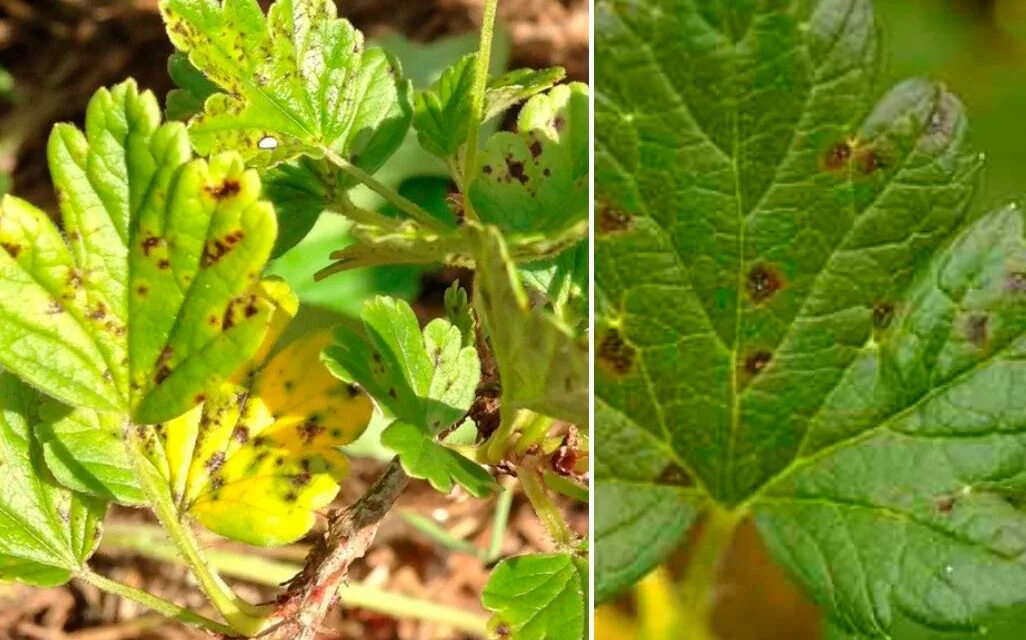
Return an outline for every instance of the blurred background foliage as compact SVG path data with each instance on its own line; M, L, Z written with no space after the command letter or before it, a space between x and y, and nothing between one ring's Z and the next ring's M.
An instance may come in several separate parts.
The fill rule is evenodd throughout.
M895 82L915 75L942 81L965 102L976 148L987 156L987 165L974 206L980 211L994 208L1013 200L1026 200L1026 134L1022 133L1026 116L1026 0L874 0L883 40L883 58L878 90L881 94ZM751 523L741 527L720 572L714 623L719 640L817 640L823 636L821 614L767 556ZM678 586L674 574L687 567L687 543L665 568L657 570L614 604L601 608L596 617L596 640L680 640L680 627L673 618ZM953 637L936 635L907 625L899 640L936 640ZM1007 640L1026 638L1026 629L1019 619L1008 627Z

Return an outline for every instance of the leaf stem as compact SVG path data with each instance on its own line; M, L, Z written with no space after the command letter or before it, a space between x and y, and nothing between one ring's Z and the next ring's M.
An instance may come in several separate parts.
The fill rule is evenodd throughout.
M575 541L575 537L565 520L561 511L556 505L547 492L541 478L540 467L537 459L528 458L523 465L518 468L517 475L525 494L539 518L543 523L559 549L568 550L572 547Z
M507 452L510 439L516 432L524 427L534 416L533 412L525 410L516 413L513 418L508 417L512 411L504 410L501 415L500 426L482 446L484 450L484 460L490 464L496 464L504 458Z
M129 432L130 448L143 490L149 500L151 509L178 551L183 561L188 565L210 602L236 632L249 636L255 635L261 631L265 622L263 610L242 600L223 580L209 564L203 554L193 533L181 520L166 481L145 454L146 446L154 447L153 435L147 428L131 426Z
M340 170L366 186L414 220L428 228L439 231L447 230L444 224L418 205L376 179L371 175L328 148L322 148L326 158Z
M218 622L205 617L157 596L107 578L87 569L77 575L78 578L102 590L138 603L168 618L193 626L221 634L230 636L235 634L235 630Z
M472 221L481 222L471 202L468 189L476 171L479 139L482 120L484 115L485 97L487 87L498 0L485 0L483 21L475 71L475 78L471 104L470 125L464 161L463 182L463 207L466 218Z
M484 559L487 564L495 563L502 554L502 545L508 523L514 492L509 486L503 486L496 502L489 545Z
M722 559L733 539L735 529L743 517L743 512L726 510L715 505L708 513L698 542L690 553L691 559L681 589L681 620L689 631L687 637L696 640L711 640L715 638L711 628L711 618L715 603L716 584Z

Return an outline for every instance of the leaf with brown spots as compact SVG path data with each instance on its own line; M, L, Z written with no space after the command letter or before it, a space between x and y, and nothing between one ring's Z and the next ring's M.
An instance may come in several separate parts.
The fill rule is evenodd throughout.
M189 513L209 529L227 537L260 546L274 546L289 543L305 535L314 524L315 512L332 502L349 467L339 448L354 441L364 431L373 410L369 397L334 377L318 361L319 352L331 340L327 331L307 335L269 357L275 342L296 310L295 298L283 288L277 291L279 303L272 330L258 356L231 381L209 391L205 403L184 415L166 423L159 432L162 449L156 459L166 461L172 494L182 513Z
M393 422L382 436L382 444L396 451L406 472L413 477L428 479L436 489L447 492L455 480L476 495L483 495L494 487L491 477L475 463L437 443L436 437L462 419L471 407L480 378L480 363L473 341L465 341L460 328L445 319L435 319L421 329L409 304L401 300L379 297L366 303L361 315L364 331L363 335L345 326L336 327L332 344L324 350L323 358L329 369L344 381L358 384L369 392Z
M202 111L189 122L190 139L202 156L225 151L239 152L251 165L268 166L302 155L320 155L325 148L373 173L394 153L405 137L412 115L410 83L402 78L398 62L380 48L365 48L363 35L344 19L338 18L333 0L277 0L265 16L257 2L247 0L162 0L159 5L172 43L189 58L190 68L175 69L192 91L192 103L204 98ZM195 69L222 91L210 93L210 87L197 81Z
M496 225L509 235L554 234L573 227L588 218L589 190L589 99L587 86L579 83L557 86L530 99L520 112L517 132L501 132L490 137L480 157L477 174L469 186L469 193L475 209L483 222Z
M156 98L130 81L98 92L88 106L84 132L64 123L54 128L49 145L50 168L60 197L61 225L55 225L43 211L10 196L0 206L0 242L20 250L0 252L0 287L15 288L17 296L0 296L0 364L67 405L117 413L140 423L154 423L180 415L194 405L206 386L222 382L250 357L263 339L270 310L257 281L274 241L276 226L272 207L260 200L261 184L255 172L246 170L237 155L219 155L207 160L192 160L184 127L178 123L161 124ZM207 323L209 316L230 317L231 323Z

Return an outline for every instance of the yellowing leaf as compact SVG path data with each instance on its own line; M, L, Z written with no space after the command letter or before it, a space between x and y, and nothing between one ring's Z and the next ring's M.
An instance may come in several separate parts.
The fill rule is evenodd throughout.
M181 512L190 514L209 529L230 538L261 546L284 545L305 535L315 522L315 511L328 505L338 493L338 484L347 474L347 461L338 448L355 440L364 430L372 414L371 400L356 387L337 380L318 360L319 353L330 341L329 331L306 335L267 359L270 348L266 343L260 354L266 361L258 362L238 380L222 386L193 411L158 427L168 466L169 481ZM278 318L295 313L295 305L286 300L272 322L271 336L276 339L284 325Z

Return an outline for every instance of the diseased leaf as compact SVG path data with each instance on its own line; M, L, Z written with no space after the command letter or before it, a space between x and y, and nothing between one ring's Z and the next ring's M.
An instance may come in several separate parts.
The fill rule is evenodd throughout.
M40 394L9 374L4 372L0 377L0 466L4 479L0 486L0 580L14 580L38 586L55 586L67 582L74 573L81 570L99 543L100 523L106 511L106 504L102 501L80 495L57 484L48 473L33 435Z
M381 443L386 447L396 452L407 474L415 478L427 480L433 488L443 493L448 493L453 489L454 483L461 485L469 494L481 498L486 497L498 488L494 478L478 464L440 443L422 429L401 421L394 421L382 434Z
M435 487L446 491L454 479L476 495L482 494L486 475L478 466L477 473L471 470L476 464L437 443L436 437L463 417L471 406L480 377L480 366L476 349L472 344L465 344L459 328L444 319L434 319L422 331L410 306L403 301L380 297L366 303L362 315L366 337L344 326L335 328L333 344L324 350L323 358L329 369L341 379L359 384L397 421L385 431L381 442L397 451L404 468L412 477L429 479Z
M168 73L177 87L169 92L166 99L166 115L169 120L187 121L202 112L207 99L218 91L217 85L213 83L189 61L188 56L177 51L169 57L168 64Z
M552 67L540 70L528 69L517 69L498 76L490 81L485 96L485 111L483 120L486 122L501 115L510 108L547 90L565 78L565 70L561 67Z
M588 568L586 560L566 554L539 554L521 556L504 560L496 567L483 594L483 606L496 613L492 623L493 628L505 626L507 637L517 640L582 640L588 637Z
M67 405L128 414L137 423L153 423L176 416L196 405L203 390L230 376L252 353L263 339L271 306L259 293L258 280L277 231L271 206L259 201L260 182L255 172L245 170L239 158L231 154L191 161L184 127L176 123L161 125L156 99L130 82L96 93L88 108L85 134L67 124L55 127L49 146L50 165L61 204L62 234L45 213L21 200L7 196L0 207L0 289L10 292L0 300L0 365Z
M362 34L338 16L332 0L277 0L265 16L256 0L161 0L160 7L170 39L179 50L187 54L192 64L224 91L208 97L202 114L189 123L190 138L201 155L230 150L240 152L249 162L267 166L303 154L320 156L325 147L369 172L375 172L403 141L412 116L409 82L401 79L397 62L380 48L365 48Z
M586 343L575 337L574 333L541 304L533 307L523 289L500 232L492 227L475 231L478 247L474 297L474 304L489 337L499 369L502 388L502 411L504 420L511 420L518 409L527 409L582 426L588 425L588 360Z
M444 159L452 157L466 143L472 118L472 97L477 57L475 53L465 56L452 66L448 67L429 89L416 93L414 125L417 130L420 143L428 151Z
M500 132L490 137L480 157L478 174L469 187L470 198L482 221L498 226L509 234L557 234L588 218L589 159L588 90L586 85L574 83L555 87L545 94L534 96L523 108L518 119L518 133Z
M869 0L680 3L673 0L612 0L600 4L597 20L601 96L597 104L596 383L598 485L635 482L634 496L613 505L622 510L653 502L674 485L753 516L769 548L852 637L897 638L902 615L934 630L973 629L992 611L1026 604L1026 515L1021 509L1026 385L1026 253L1023 214L1013 206L972 221L967 213L982 160L969 146L961 105L943 87L919 80L902 83L872 106L877 33ZM625 547L599 573L600 596L609 596L638 576L637 554Z
M327 331L311 333L269 356L274 343L296 311L296 302L283 284L273 282L271 294L280 304L273 331L254 361L231 382L211 390L203 405L180 417L157 426L160 446L154 453L157 468L166 467L172 494L181 512L190 514L208 528L227 537L263 547L291 543L306 534L315 523L315 511L328 505L336 496L349 465L338 448L355 440L367 426L373 409L369 398L353 386L341 383L316 361L321 350L331 339Z

